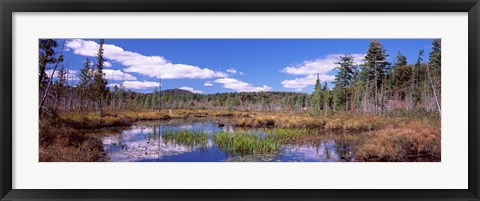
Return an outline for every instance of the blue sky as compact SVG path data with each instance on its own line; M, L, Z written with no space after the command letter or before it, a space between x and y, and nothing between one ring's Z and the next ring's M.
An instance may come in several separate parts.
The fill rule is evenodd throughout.
M335 72L333 62L337 60L340 55L347 53L354 55L356 63L361 63L370 43L370 39L105 39L105 56L108 62L105 68L106 76L110 86L122 83L128 89L141 92L151 92L158 85L161 76L162 90L167 89L181 88L198 93L235 92L248 91L293 91L311 93L318 73L322 81L332 82ZM67 39L64 65L71 71L71 82L75 83L75 77L83 65L85 58L89 57L91 61L96 61L96 53L98 49L98 39ZM392 62L399 51L407 57L408 63L415 63L419 49L425 49L424 60L427 61L432 39L385 39L380 41L384 46L390 56L388 60Z

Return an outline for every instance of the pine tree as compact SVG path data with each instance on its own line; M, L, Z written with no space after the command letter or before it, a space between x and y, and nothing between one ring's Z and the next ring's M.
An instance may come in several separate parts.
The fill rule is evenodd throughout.
M432 74L432 76L436 77L438 84L442 83L441 82L440 76L441 68L441 40L439 39L435 39L432 43L432 50L429 54L429 67Z
M85 60L83 68L80 70L79 81L79 90L80 96L79 94L80 99L80 103L79 110L83 110L84 102L86 99L87 101L91 100L92 94L91 90L92 86L93 73L92 75L91 70L90 61L88 57Z
M340 57L340 61L334 63L338 66L334 69L338 69L338 72L335 76L335 109L344 109L348 110L350 105L348 105L350 98L348 92L352 82L354 73L354 58L350 54L346 54Z
M142 96L139 94L138 93L135 97L135 101L134 99L136 109L144 108L143 107L143 103Z
M99 113L102 117L104 113L103 110L103 103L102 101L106 98L107 94L107 85L108 83L106 79L104 78L105 74L104 75L103 70L104 62L106 61L103 56L104 52L103 46L104 44L104 39L100 39L100 44L99 49L97 55L98 60L96 64L96 70L94 76L93 82L94 92L97 102L98 113Z
M157 108L158 106L158 100L159 100L157 88L155 86L154 91L152 95L151 102L150 104L152 108Z
M380 112L383 107L383 103L380 103L380 90L382 86L383 77L385 74L385 70L389 63L386 60L388 56L384 48L382 43L377 40L371 40L369 48L365 57L365 62L362 69L361 77L366 86L365 87L365 91L366 89L364 100L365 104L364 111L367 112Z
M322 90L321 82L318 74L317 76L316 83L314 87L314 90L312 94L311 101L311 107L313 107L315 109L321 109L322 103L322 97L321 88Z
M40 39L39 42L39 81L40 87L41 89L46 88L45 87L49 81L50 80L47 74L47 65L56 63L57 59L61 59L57 62L61 62L63 61L63 57L55 58L55 53L56 55L55 48L59 46L58 45L57 41L52 39Z
M422 58L424 53L424 50L419 50L417 61L413 67L411 75L410 85L411 89L410 88L412 99L412 107L415 108L421 98L421 94L419 86L420 80L421 64L423 60Z
M323 108L325 111L329 111L328 110L330 106L331 98L330 92L327 85L327 81L326 83L325 81L322 89L321 92L323 95L323 106L324 104Z
M404 55L403 56L399 50L398 53L396 57L395 57L396 59L394 65L394 67L398 66L402 66L407 65L407 59Z
M150 109L151 107L151 98L150 94L147 94L145 98L144 103L143 105L144 109Z
M437 105L437 109L440 113L441 106L440 108L441 102L441 49L441 39L436 39L432 41L432 50L429 54L429 62L427 66L427 72L431 81L432 94L433 98Z

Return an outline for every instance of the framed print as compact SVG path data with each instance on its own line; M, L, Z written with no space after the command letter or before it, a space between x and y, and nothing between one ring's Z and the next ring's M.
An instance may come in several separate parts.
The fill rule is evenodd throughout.
M478 100L478 1L353 1L228 1L94 1L2 1L1 108L1 200L139 200L204 200L208 199L243 200L305 199L328 200L394 200L479 200L477 104Z

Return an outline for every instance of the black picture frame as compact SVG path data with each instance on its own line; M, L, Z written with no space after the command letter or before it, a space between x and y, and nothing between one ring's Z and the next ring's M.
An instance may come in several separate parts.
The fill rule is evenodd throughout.
M234 0L227 1L215 0L85 0L0 0L1 16L1 50L0 61L2 65L0 69L1 82L0 93L1 100L0 113L0 168L0 197L4 200L175 200L322 200L479 200L479 162L479 147L480 143L478 135L479 94L480 62L479 41L479 18L480 6L478 0L332 0ZM442 189L434 190L303 190L182 190L34 190L12 189L12 55L12 12L468 12L468 63L469 107L468 160L468 189L462 190Z

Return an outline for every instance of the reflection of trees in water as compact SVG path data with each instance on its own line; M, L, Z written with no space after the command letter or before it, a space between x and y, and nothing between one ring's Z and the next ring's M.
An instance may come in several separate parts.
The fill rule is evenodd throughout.
M352 147L350 143L346 141L341 141L336 141L336 142L334 145L334 147L335 151L339 157L340 161L350 161L352 156L351 155L352 151Z
M119 146L120 146L122 150L128 150L128 148L125 140L123 134L123 132L120 132L119 136L118 134L118 138L117 140L119 144Z
M324 144L324 153L327 160L329 160L331 158L328 143L327 145L327 141L325 141Z

